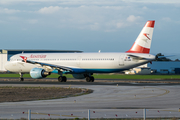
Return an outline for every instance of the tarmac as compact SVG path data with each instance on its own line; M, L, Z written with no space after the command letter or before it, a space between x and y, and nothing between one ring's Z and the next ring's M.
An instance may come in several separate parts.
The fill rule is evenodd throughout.
M62 87L83 88L92 89L93 93L85 95L74 97L64 98L60 99L44 100L31 101L17 102L8 102L0 103L0 119L14 119L27 118L28 114L27 113L30 108L31 112L31 118L35 119L46 118L44 119L53 118L88 118L88 108L90 111L90 117L93 118L143 118L143 109L146 109L146 118L167 118L180 117L180 110L179 112L180 104L180 85L175 83L133 83L111 82L112 81L106 82L97 82L93 83L79 82L69 82L65 83L51 82L19 82L1 81L0 86L49 86Z

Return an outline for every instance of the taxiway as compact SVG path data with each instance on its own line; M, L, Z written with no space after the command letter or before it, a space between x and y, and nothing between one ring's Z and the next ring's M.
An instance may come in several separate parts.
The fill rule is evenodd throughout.
M32 114L32 118L69 118L74 117L83 118L87 117L87 110L91 108L91 117L96 118L120 118L142 118L143 114L142 109L147 108L147 117L180 117L180 112L178 111L180 107L180 85L169 83L132 83L110 82L97 82L93 83L79 82L69 82L65 83L51 82L44 82L42 85L42 82L1 82L0 85L3 86L45 86L66 87L85 88L94 90L94 92L90 94L81 96L65 98L61 99L43 100L32 101L16 102L8 102L0 103L0 119L6 118L7 119L12 119L27 118L27 110L31 108Z

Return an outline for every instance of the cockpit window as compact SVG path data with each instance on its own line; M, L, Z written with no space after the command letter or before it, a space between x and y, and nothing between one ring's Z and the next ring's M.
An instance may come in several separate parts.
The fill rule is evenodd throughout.
M8 61L13 61L13 59L11 58L9 58Z
M12 57L11 57L7 60L10 61L21 61L21 59L15 59Z

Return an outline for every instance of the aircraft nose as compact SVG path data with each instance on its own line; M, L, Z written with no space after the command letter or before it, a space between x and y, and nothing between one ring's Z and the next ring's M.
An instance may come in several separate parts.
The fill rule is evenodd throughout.
M8 61L8 62L5 63L4 68L9 71L10 71L11 65L12 63Z

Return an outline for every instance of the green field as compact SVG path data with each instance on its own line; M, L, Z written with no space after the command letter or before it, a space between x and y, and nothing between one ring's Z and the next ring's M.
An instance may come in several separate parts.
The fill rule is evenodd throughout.
M155 79L157 80L166 79L180 79L180 75L129 75L113 74L94 74L93 77L94 75L95 79L153 79L151 80ZM20 74L0 74L0 77L17 77L18 79L19 75ZM47 77L48 78L58 78L59 75L55 74L53 74ZM24 74L24 76L22 77L26 78L30 78L30 75L28 74ZM68 74L69 75L64 75L68 78L73 78L73 76Z

